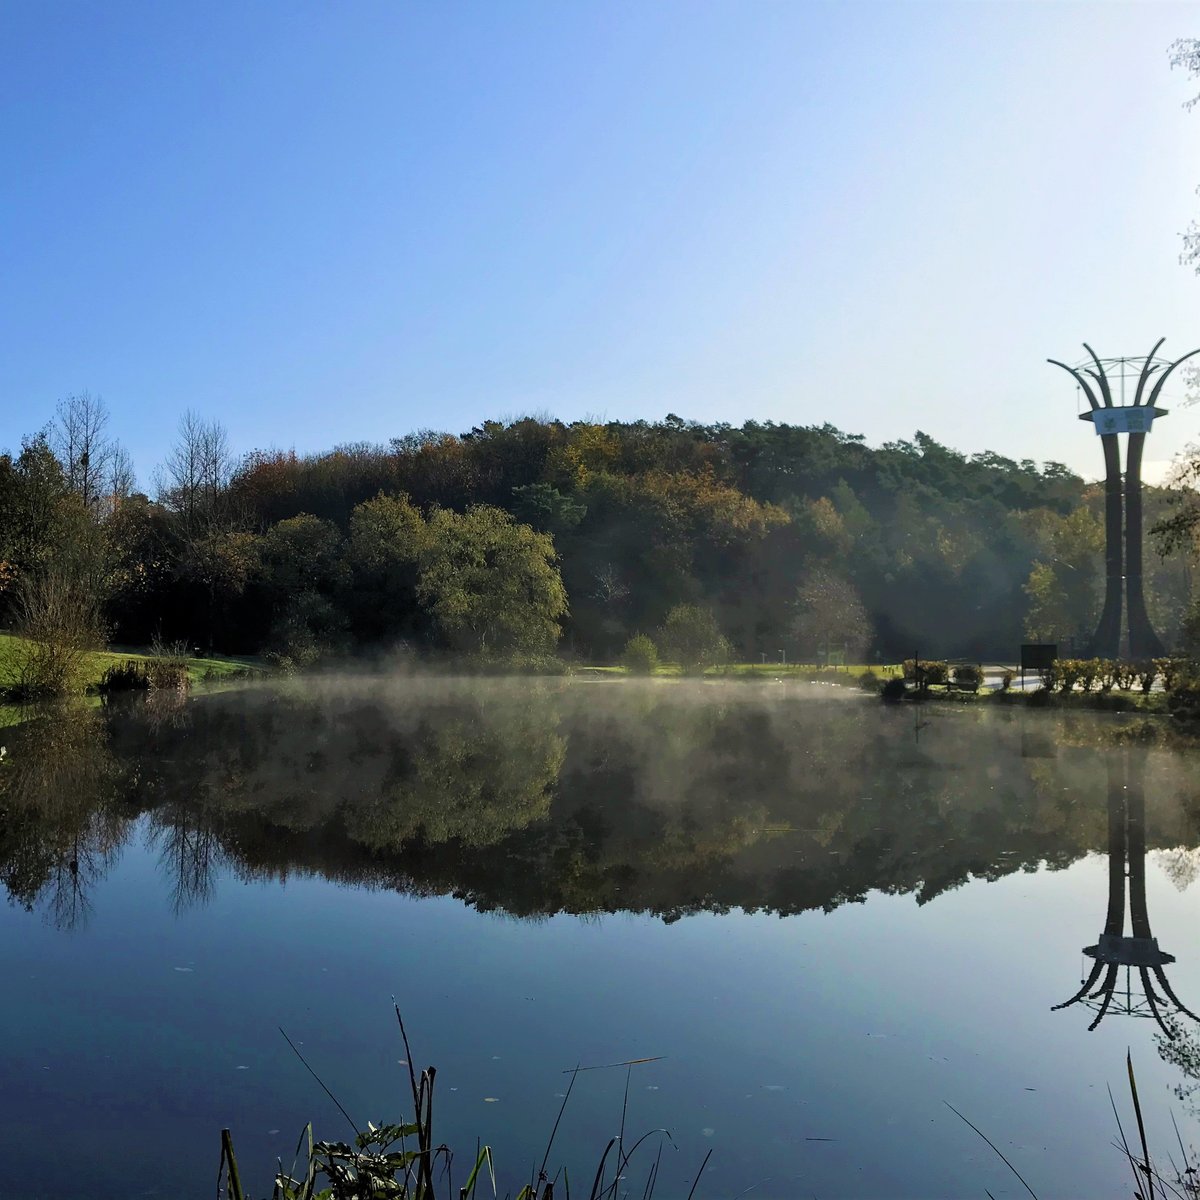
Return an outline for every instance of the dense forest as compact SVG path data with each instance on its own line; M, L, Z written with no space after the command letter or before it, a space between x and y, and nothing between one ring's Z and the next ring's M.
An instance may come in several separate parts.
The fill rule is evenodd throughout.
M176 643L229 653L265 653L286 666L397 647L537 659L558 652L578 661L612 661L638 633L663 641L682 612L705 622L739 660L815 660L830 647L870 661L911 655L1009 659L1026 636L1056 641L1080 652L1097 615L1102 575L1101 492L1061 465L955 452L924 434L874 447L829 425L701 425L671 415L658 422L564 422L533 417L484 424L458 436L422 431L381 445L353 444L306 456L270 449L235 456L222 426L188 413L151 487L139 492L128 456L107 434L107 411L86 393L63 401L52 424L0 458L0 619L17 631L51 611L90 606L86 623L117 644ZM1151 551L1146 569L1151 616L1168 645L1186 641L1194 556L1187 545L1163 559ZM1169 493L1147 488L1149 521L1168 513Z

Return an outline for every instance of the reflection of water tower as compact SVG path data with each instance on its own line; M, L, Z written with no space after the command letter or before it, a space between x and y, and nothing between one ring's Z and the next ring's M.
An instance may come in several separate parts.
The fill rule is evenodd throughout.
M1183 361L1199 353L1197 349L1175 361L1155 357L1164 339L1160 339L1146 358L1118 358L1101 360L1085 342L1091 361L1073 367L1054 359L1047 360L1071 373L1088 401L1089 409L1080 418L1091 421L1102 442L1105 465L1106 588L1104 606L1088 653L1113 659L1120 655L1122 635L1122 586L1124 582L1128 622L1129 656L1142 659L1166 653L1150 622L1144 598L1141 464L1144 444L1155 418L1167 415L1165 410L1155 407L1168 377ZM1123 492L1118 436L1123 433L1129 436ZM1132 404L1126 404L1126 380L1135 387ZM1119 403L1114 402L1112 383L1119 383Z
M1146 899L1145 854L1144 754L1127 748L1107 755L1108 793L1109 893L1105 926L1098 943L1082 951L1095 962L1076 994L1052 1010L1058 1010L1080 1002L1097 1012L1088 1030L1095 1029L1108 1012L1154 1019L1169 1039L1175 1036L1164 1017L1181 1013L1200 1021L1176 996L1163 969L1176 958L1161 949L1151 932ZM1127 890L1131 935L1124 934ZM1134 986L1133 972L1137 970L1140 986ZM1124 987L1120 975L1124 967Z

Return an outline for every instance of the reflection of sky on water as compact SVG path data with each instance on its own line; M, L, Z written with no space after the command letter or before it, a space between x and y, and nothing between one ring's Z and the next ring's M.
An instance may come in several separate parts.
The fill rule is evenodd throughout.
M975 1120L1009 1156L1042 1197L1125 1194L1106 1084L1122 1097L1124 1047L1131 1045L1151 1129L1169 1130L1170 1087L1181 1077L1155 1054L1152 1022L1109 1018L1091 1034L1086 1010L1049 1011L1077 987L1106 913L1107 858L1094 852L1065 870L1015 874L946 891L920 907L911 895L869 894L865 903L791 916L699 913L674 921L629 914L520 920L475 911L450 896L421 899L297 875L283 883L245 883L220 864L207 899L175 913L160 842L143 817L114 867L92 887L90 921L69 934L12 906L0 911L0 942L7 968L0 1013L10 1037L0 1102L0 1145L20 1157L46 1145L52 1121L72 1129L72 1160L37 1153L48 1196L75 1194L79 1161L98 1163L98 1196L125 1194L129 1159L113 1149L137 1137L137 1193L209 1195L220 1127L234 1128L245 1173L265 1182L276 1154L288 1161L305 1120L340 1137L339 1117L277 1033L282 1025L350 1111L364 1120L397 1117L404 1104L403 1054L390 1013L390 996L400 999L419 1062L438 1065L440 1136L470 1149L477 1133L495 1145L512 1182L541 1154L570 1066L663 1055L632 1074L630 1129L670 1126L680 1150L666 1153L659 1196L678 1196L707 1149L715 1149L699 1196L762 1195L914 1196L1017 1195L1021 1186L944 1102ZM1185 1002L1200 1000L1200 955L1193 954L1197 888L1178 889L1180 855L1168 849L1148 856L1147 901L1155 936L1177 958L1170 980ZM580 1076L557 1147L581 1178L618 1125L624 1074L616 1070ZM193 1189L162 1186L166 1178L195 1180ZM940 715L931 736L949 735Z

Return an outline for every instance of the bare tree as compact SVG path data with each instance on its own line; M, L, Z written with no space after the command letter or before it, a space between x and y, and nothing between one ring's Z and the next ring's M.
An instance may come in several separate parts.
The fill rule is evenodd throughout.
M106 490L114 506L132 495L136 487L136 478L132 457L124 446L115 443L114 452L109 463Z
M98 590L82 558L67 554L20 578L16 593L16 631L24 638L17 655L17 688L28 698L66 694L79 689L88 653L103 644L104 635Z
M85 391L59 400L52 429L52 446L62 465L70 489L78 494L89 511L94 509L102 497L116 445L107 435L108 413L102 398Z
M180 420L178 439L168 454L158 489L160 501L180 515L185 536L193 536L211 526L218 517L232 470L233 463L226 430L217 420L206 421L189 409Z
M107 433L109 414L103 399L85 391L59 400L51 430L52 447L63 468L68 487L80 497L86 509L94 515L107 515L118 502L132 493L136 481L131 457L126 449Z

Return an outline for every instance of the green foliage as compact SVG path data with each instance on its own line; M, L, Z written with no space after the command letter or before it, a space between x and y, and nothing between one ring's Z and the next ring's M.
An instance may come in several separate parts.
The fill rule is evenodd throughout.
M1081 692L1090 693L1096 685L1100 674L1100 667L1098 661L1092 657L1088 659L1079 660L1078 682Z
M962 689L977 691L983 684L984 678L982 668L974 664L959 664L953 668L951 674L954 684Z
M307 514L301 514L273 525L261 539L260 548L263 576L266 584L276 595L290 597L302 591L333 591L344 581L346 568L342 554L342 535L335 523Z
M1114 664L1114 674L1116 685L1121 691L1131 691L1136 683L1138 675L1137 663L1119 661Z
M1051 680L1053 685L1063 692L1071 692L1082 678L1083 666L1081 660L1060 658L1051 666Z
M305 590L297 593L284 600L271 627L266 654L268 659L281 669L289 671L311 667L322 659L345 649L344 637L345 617L330 599L314 591Z
M1162 681L1163 687L1167 692L1172 691L1178 683L1180 676L1187 670L1187 660L1173 657L1162 657L1154 660L1154 664Z
M549 483L541 482L512 488L515 518L540 531L556 535L577 527L586 515L587 506L570 496L564 495Z
M1148 695L1151 691L1159 673L1157 661L1144 661L1136 664L1136 683L1143 695Z
M1103 526L1098 517L1084 506L1061 518L1048 513L1042 519L1038 533L1045 557L1034 562L1024 589L1030 601L1025 621L1025 635L1040 641L1060 641L1069 637L1081 639L1091 632L1099 610L1100 561L1104 542Z
M958 454L925 435L875 448L830 426L700 425L671 416L660 422L489 421L459 437L424 430L381 446L347 444L314 456L254 451L236 469L221 426L188 413L156 500L130 494L128 470L105 497L73 434L61 464L45 436L28 439L18 457L0 455L0 619L10 612L17 581L73 543L95 540L90 576L104 619L122 642L145 644L153 635L245 653L269 649L282 661L402 639L416 650L447 649L491 659L550 655L565 631L574 657L614 659L635 631L657 629L681 603L707 609L741 657L754 662L765 649L812 657L827 646L848 646L850 659L871 643L890 654L912 645L971 658L1007 653L1019 638L1027 607L1034 625L1085 629L1098 586L1096 495L1061 466ZM1149 601L1156 621L1173 630L1182 620L1186 571L1154 574ZM67 404L73 428L97 408L86 396ZM512 528L555 539L536 544Z
M950 668L946 661L906 659L902 665L903 679L916 682L919 686L944 685L950 681Z
M381 495L358 505L351 514L347 558L350 574L350 582L347 606L353 628L358 635L368 641L397 636L413 631L417 597L418 559L429 538L429 530L421 513L406 495Z
M437 508L428 517L428 537L419 554L418 600L427 608L445 645L489 657L514 652L549 653L561 635L560 621L567 613L567 599L551 538L513 520L503 509L476 505L463 514Z
M872 637L872 626L857 589L848 579L822 567L811 572L798 591L792 631L802 654L811 659L821 650L831 648L844 649L848 661L860 660Z
M99 682L98 689L102 696L123 692L148 691L150 686L145 664L139 660L128 660L113 664L106 668Z
M722 634L711 611L699 605L676 605L668 614L659 632L657 643L666 659L679 664L684 673L697 673L706 668L726 661L729 655L729 644Z
M1122 676L1120 665L1117 661L1108 659L1096 659L1096 676L1101 693L1107 694L1117 685Z
M653 640L648 635L638 634L630 638L622 651L621 664L630 674L647 676L653 675L658 665L658 650Z

